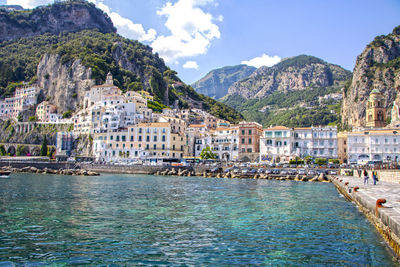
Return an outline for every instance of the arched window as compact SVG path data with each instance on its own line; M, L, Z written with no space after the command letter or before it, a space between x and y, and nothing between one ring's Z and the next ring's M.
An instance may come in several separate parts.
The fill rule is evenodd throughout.
M377 120L379 121L383 121L383 112L382 111L378 111L378 116Z

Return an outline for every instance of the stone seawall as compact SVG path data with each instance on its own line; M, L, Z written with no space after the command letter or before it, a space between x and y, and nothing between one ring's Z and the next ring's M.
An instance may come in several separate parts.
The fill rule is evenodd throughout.
M363 179L346 176L337 176L332 179L332 181L340 193L344 195L348 199L356 204L359 208L376 228L388 244L393 250L398 260L400 259L400 185L381 181L376 185L372 185L372 179L369 179L369 184L364 185Z

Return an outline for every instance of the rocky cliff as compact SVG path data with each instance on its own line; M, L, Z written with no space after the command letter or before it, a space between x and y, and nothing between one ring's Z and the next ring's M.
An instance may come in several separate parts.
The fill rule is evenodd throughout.
M397 93L400 89L400 26L393 30L391 34L376 37L357 58L352 80L345 89L343 93L344 97L342 111L342 124L350 126L364 126L365 122L365 115L366 105L370 92L376 88L386 97L386 103L388 117L394 100L400 101L400 95Z
M12 40L24 37L28 37L40 35L45 33L58 34L62 32L75 32L87 29L97 29L103 33L112 32L117 32L110 18L93 4L82 0L75 0L73 1L61 2L46 6L39 7L32 10L14 11L9 12L0 8L0 41Z
M41 93L44 96L41 98L46 98L56 105L59 113L63 113L69 110L75 110L81 106L82 107L84 95L86 90L90 90L91 86L95 85L95 81L91 79L91 69L82 65L80 59L75 60L71 63L63 65L59 55L53 55L45 54L37 67L37 74L39 86L43 89Z
M198 81L193 84L192 86L196 91L200 93L214 98L219 99L225 96L228 92L229 87L234 83L247 77L251 75L257 68L245 65L238 65L236 66L229 66L217 69L211 71L205 76Z
M303 90L312 87L323 87L336 85L349 79L351 73L339 66L327 63L320 59L312 56L301 55L295 57L289 58L271 67L264 66L259 68L249 77L234 84L229 89L228 95L239 95L247 99L252 98L262 98L267 96L276 91L286 92L296 90Z

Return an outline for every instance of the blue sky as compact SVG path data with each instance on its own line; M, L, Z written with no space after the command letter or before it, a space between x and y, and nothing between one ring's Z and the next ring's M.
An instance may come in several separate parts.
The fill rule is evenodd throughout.
M394 27L400 25L400 0L246 0L90 0L110 15L120 34L131 39L137 39L149 45L163 57L168 65L177 72L184 82L191 83L199 79L212 69L230 65L236 65L243 62L257 66L274 64L283 58L304 54L313 55L352 71L356 58L375 36L390 33ZM0 0L2 4L19 4L27 8L54 2L50 0Z

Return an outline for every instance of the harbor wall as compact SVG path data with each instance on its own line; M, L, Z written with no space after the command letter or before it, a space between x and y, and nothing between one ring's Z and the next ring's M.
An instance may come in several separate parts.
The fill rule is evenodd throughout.
M346 176L339 176L337 177L332 177L332 181L340 193L350 201L354 202L368 219L375 227L393 251L398 260L400 259L400 213L397 207L396 200L396 196L399 188L395 189L395 195L391 194L392 186L389 184L384 185L386 190L363 187L357 176L357 178Z

